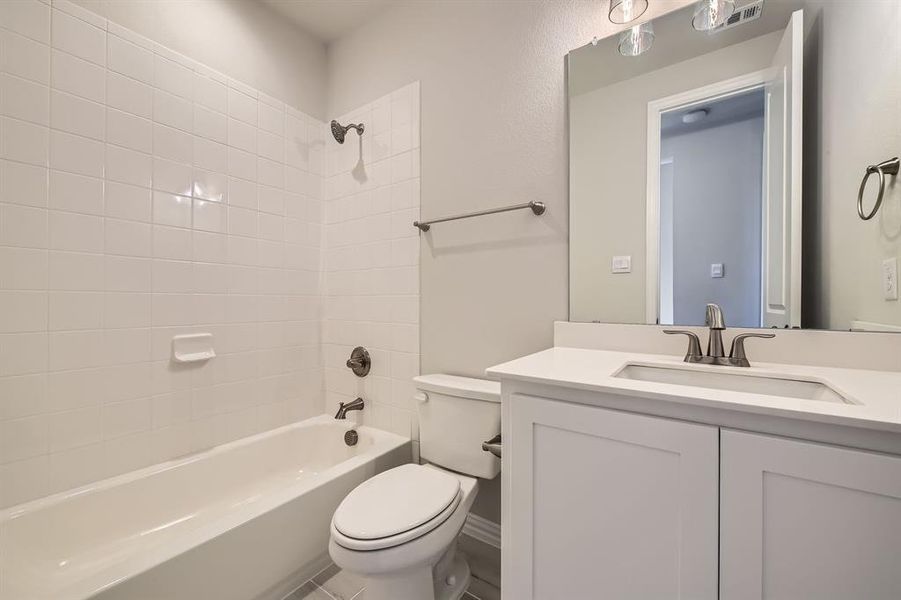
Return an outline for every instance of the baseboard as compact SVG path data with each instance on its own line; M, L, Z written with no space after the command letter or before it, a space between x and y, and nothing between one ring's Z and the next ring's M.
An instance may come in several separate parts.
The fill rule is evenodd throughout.
M501 529L500 525L471 513L467 517L462 530L462 533L482 542L497 548L501 548Z

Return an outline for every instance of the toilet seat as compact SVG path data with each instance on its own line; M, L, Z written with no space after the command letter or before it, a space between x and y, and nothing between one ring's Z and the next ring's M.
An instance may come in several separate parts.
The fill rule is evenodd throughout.
M384 472L366 481L351 492L338 507L332 520L332 537L340 546L353 550L377 550L389 548L420 538L444 523L459 506L463 495L459 478L432 467L408 464Z

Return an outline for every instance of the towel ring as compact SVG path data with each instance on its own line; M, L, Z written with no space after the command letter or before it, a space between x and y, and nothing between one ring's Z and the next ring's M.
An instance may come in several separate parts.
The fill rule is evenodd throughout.
M865 221L872 219L876 214L881 206L883 200L885 189L885 173L895 176L899 173L899 166L901 166L898 156L877 164L868 166L860 186L858 194L857 210L860 218ZM865 214L863 208L863 196L869 176L875 173L878 174L879 182L879 189L876 201L872 210L869 214Z

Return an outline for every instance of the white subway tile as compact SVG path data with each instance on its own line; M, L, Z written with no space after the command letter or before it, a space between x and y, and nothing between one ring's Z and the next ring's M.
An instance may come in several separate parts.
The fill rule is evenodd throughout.
M54 89L59 90L101 103L106 101L106 72L102 67L67 53L56 50L52 51L52 77Z
M124 76L109 72L106 77L106 93L108 106L116 109L149 119L153 113L153 89L149 86Z
M193 72L184 66L174 61L156 54L154 62L154 85L158 88L170 93L190 100L193 96Z
M255 183L246 180L235 178L229 178L228 183L228 203L233 206L237 206L256 210L258 205L257 188Z
M4 334L0 336L0 376L32 374L46 371L48 364L48 341L46 332L36 333Z
M97 216L51 210L49 222L50 240L50 248L56 250L102 253L104 249L104 221L102 217Z
M0 289L33 290L42 290L47 288L48 280L48 255L47 250L10 247L0 247Z
M106 219L105 226L105 252L109 254L136 257L150 257L152 253L152 232L150 224L112 219Z
M38 0L7 0L0 3L0 22L5 28L44 44L50 44L50 9L49 5Z
M131 292L151 292L152 272L151 258L136 258L121 256L105 256L105 284L104 288L108 291Z
M104 296L104 305L103 326L108 329L113 328L143 328L151 326L151 299L149 293L133 293L107 292Z
M153 173L153 160L150 155L114 145L107 144L105 148L105 172L107 180L147 188L151 188Z
M49 125L50 118L49 99L49 88L42 84L4 73L0 73L0 114L45 126Z
M0 30L0 70L21 77L49 86L50 78L50 48L46 45L8 30Z
M46 207L48 203L48 172L47 168L16 162L1 160L0 165L0 202L37 207Z
M193 114L192 105L190 101L175 95L166 92L159 89L154 89L153 96L153 121L188 132L192 131L193 127Z
M207 108L225 114L228 110L228 102L227 98L228 94L226 85L208 77L199 74L195 74L194 79L194 101Z
M103 332L99 330L90 330L88 331L78 331L50 332L49 337L49 370L54 371L61 371L102 366L103 360Z
M50 164L52 168L88 176L99 177L104 176L104 146L102 142L71 134L60 131L51 131L50 138Z
M47 327L47 293L43 291L0 291L0 333L21 333L45 331Z
M256 153L256 139L257 131L256 127L247 123L234 118L229 118L227 128L228 145L245 151L251 153Z
M153 155L184 164L192 164L193 160L193 136L189 133L163 125L156 123L153 129Z
M228 231L229 235L256 237L258 229L257 225L258 221L258 214L255 210L250 210L234 206L228 206Z
M48 227L48 213L47 209L13 205L0 205L0 245L4 245L31 248L47 248L49 240Z
M85 330L92 330L101 329L103 322L103 294L94 292L50 292L49 297L49 330L54 331Z
M229 88L228 93L228 116L236 118L255 126L257 125L258 100L234 88Z
M111 108L106 108L106 141L111 144L148 154L153 152L153 125L150 120L126 112Z
M6 377L0 378L0 420L8 420L32 416L46 412L47 388L46 375L42 374L33 375Z
M193 201L193 225L194 229L220 233L225 233L227 229L226 218L226 206L219 202L202 200L195 198Z
M154 70L153 60L154 56L152 52L120 37L115 35L108 35L108 66L110 70L151 85L153 84Z
M161 260L153 259L153 284L152 288L153 292L162 293L191 293L193 290L193 283L194 263L183 261Z
M193 196L197 198L219 202L224 202L227 200L228 178L224 174L194 169L193 174Z
M73 174L61 171L50 170L50 183L49 204L51 208L68 211L89 214L102 215L104 210L104 185L102 179Z
M156 258L164 258L178 260L191 260L192 254L192 241L191 230L157 225L153 225L153 256Z
M105 186L105 213L107 217L146 222L151 222L152 215L151 191L146 188L108 181Z
M0 121L0 157L41 166L47 166L49 162L49 128L9 118L3 117Z
M106 33L104 29L58 10L54 10L51 21L51 36L52 46L55 48L102 66L106 66Z
M192 189L192 171L191 167L185 164L178 163L160 158L153 158L153 189L186 196L190 196Z
M213 141L224 144L228 141L228 118L223 114L210 110L199 105L194 105L193 132L194 134Z
M144 431L150 430L152 426L152 419L151 402L149 398L131 400L102 406L102 426L104 439L111 439Z
M191 198L168 193L155 191L153 194L153 222L157 224L188 228L191 227Z
M0 465L0 505L9 506L17 504L43 496L49 493L49 468L47 455Z
M53 90L51 94L51 127L55 129L101 141L105 140L105 107L101 104L83 99L73 95Z
M194 231L192 236L193 250L192 256L194 261L216 263L223 263L227 261L227 236L225 235L205 232L201 231Z
M49 251L49 278L48 287L52 290L78 290L87 291L104 289L103 255L55 251Z
M228 169L227 146L222 144L196 136L194 138L194 165L202 169L218 173L226 173Z
M48 435L47 418L42 415L0 422L0 463L7 463L34 457L46 453L48 445Z

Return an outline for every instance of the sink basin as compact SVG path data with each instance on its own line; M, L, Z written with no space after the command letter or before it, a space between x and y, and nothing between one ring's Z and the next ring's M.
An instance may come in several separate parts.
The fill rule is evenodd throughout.
M786 378L728 372L715 372L703 370L634 364L628 364L613 376L618 378L724 390L798 399L847 404L857 404L827 384L817 381L794 378Z

